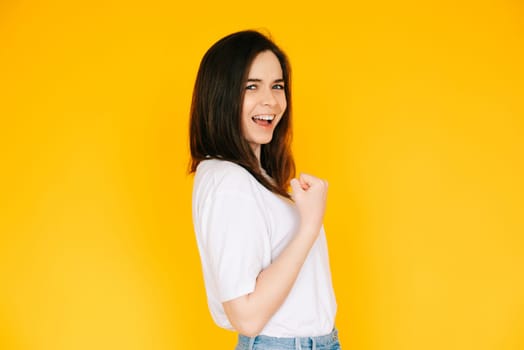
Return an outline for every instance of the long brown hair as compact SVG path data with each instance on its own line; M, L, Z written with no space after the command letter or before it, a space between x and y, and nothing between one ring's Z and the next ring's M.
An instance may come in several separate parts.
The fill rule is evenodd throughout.
M195 172L199 163L205 159L212 158L231 161L243 167L253 175L261 184L274 193L290 198L287 189L291 178L295 176L295 165L291 150L291 98L290 65L285 53L268 38L259 32L249 30L231 34L219 40L206 52L200 64L194 88L190 116L190 146L191 154L190 173ZM276 55L282 68L287 107L280 121L274 130L271 142L261 146L260 165L273 180L273 183L264 176L254 153L242 134L241 115L247 77L252 62L259 53L269 50Z

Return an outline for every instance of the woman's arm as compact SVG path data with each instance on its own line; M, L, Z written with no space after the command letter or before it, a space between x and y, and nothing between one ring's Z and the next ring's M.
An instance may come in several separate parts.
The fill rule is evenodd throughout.
M307 174L302 174L299 178L291 181L291 185L295 202L300 215L300 224L297 233L280 255L265 269L258 275L254 292L223 303L224 310L233 327L241 334L248 336L255 336L261 331L272 316L279 308L285 300L291 289L310 250L317 238L320 231L325 210L327 190L327 182Z

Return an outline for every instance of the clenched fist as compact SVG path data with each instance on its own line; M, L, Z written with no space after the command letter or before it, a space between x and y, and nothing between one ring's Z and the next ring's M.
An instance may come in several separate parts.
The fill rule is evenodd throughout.
M328 185L327 181L308 174L302 174L296 179L292 179L290 184L292 189L292 197L294 200L300 215L300 226L309 232L314 235L318 235L322 224L325 211Z

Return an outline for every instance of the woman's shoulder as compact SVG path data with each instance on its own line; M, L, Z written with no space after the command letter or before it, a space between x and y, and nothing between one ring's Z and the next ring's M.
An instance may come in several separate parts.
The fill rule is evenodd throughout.
M200 162L197 168L196 173L204 173L207 175L213 175L214 177L239 176L237 177L251 176L247 170L241 166L233 162L225 160L215 159L207 159Z
M202 185L206 183L221 190L227 191L232 190L238 191L245 190L251 187L256 180L245 168L233 162L219 159L207 159L199 163L196 172L195 181L195 185L200 184Z

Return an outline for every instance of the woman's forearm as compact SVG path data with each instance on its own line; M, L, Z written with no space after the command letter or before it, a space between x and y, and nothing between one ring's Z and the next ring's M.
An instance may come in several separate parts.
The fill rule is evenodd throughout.
M223 303L224 309L233 327L240 333L247 336L254 336L259 334L269 320L283 303L291 290L303 264L307 257L320 231L320 227L307 227L301 228L280 255L265 269L261 272L257 278L255 289L252 293Z

